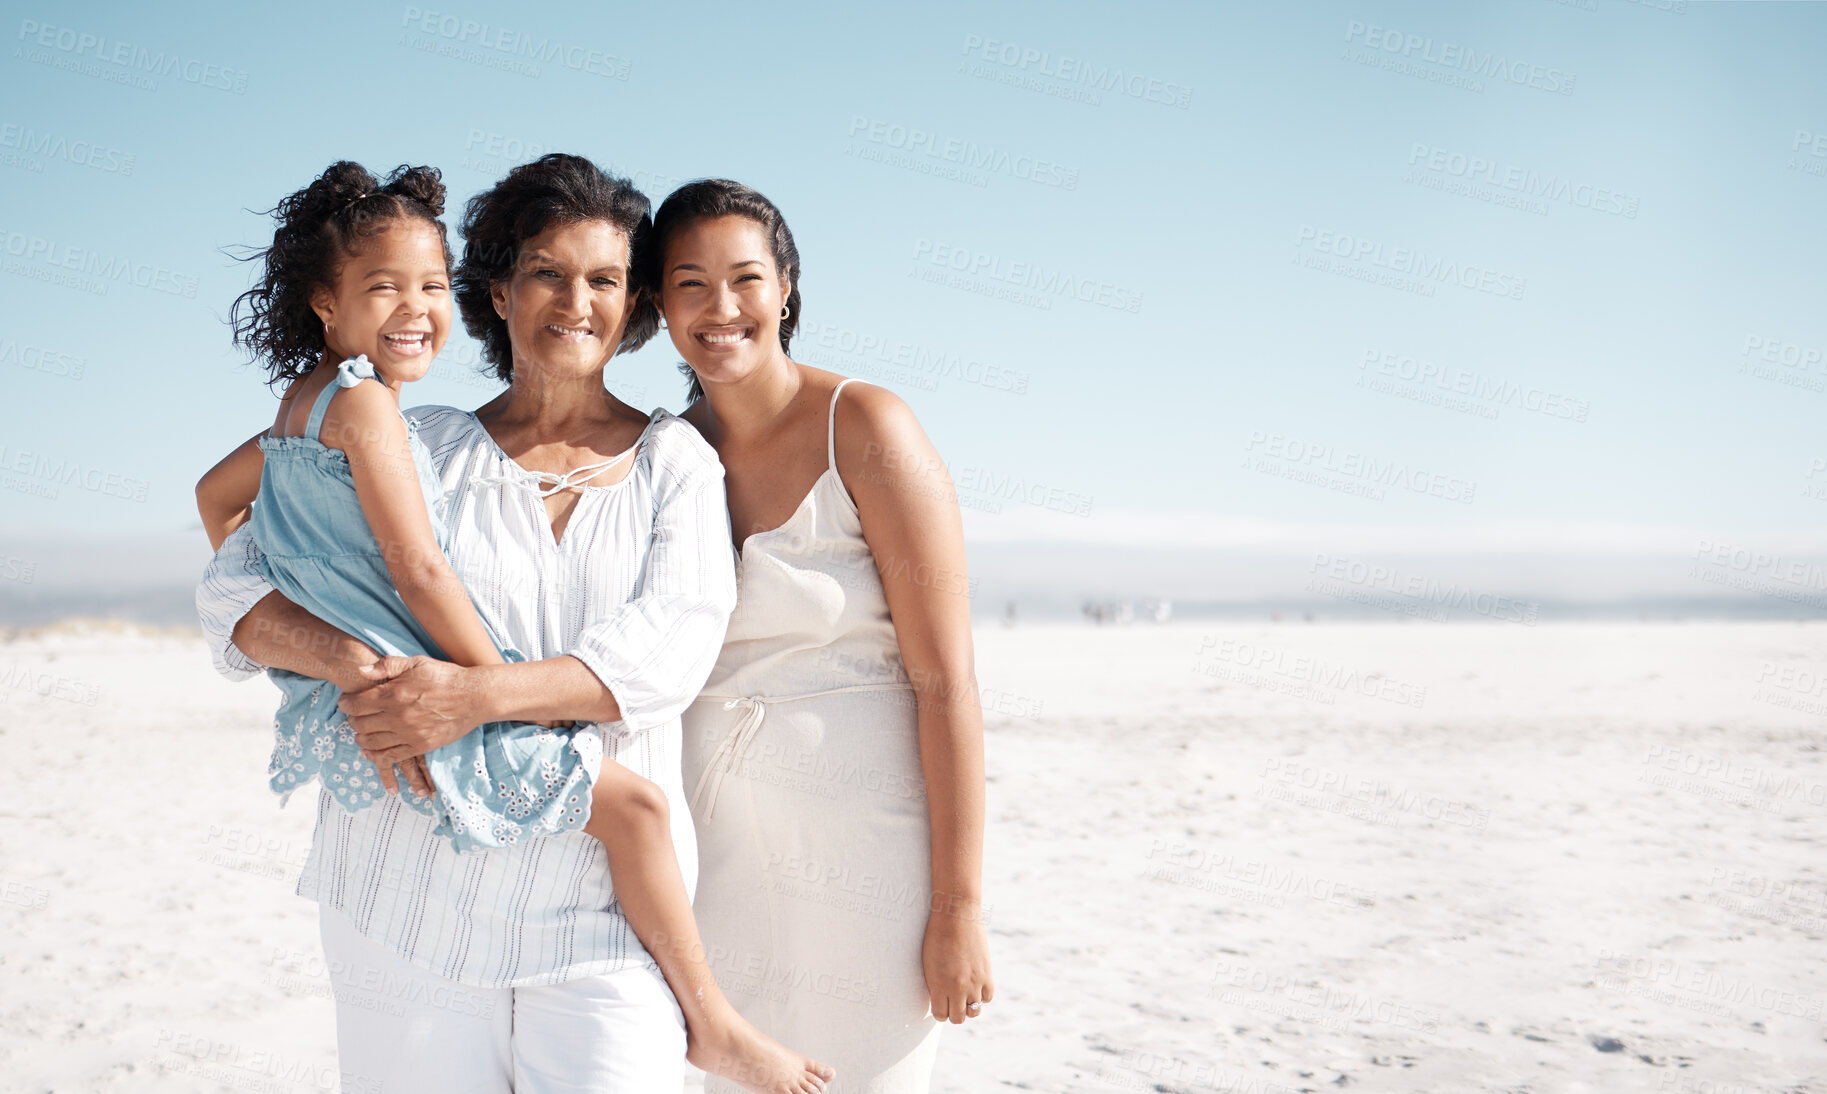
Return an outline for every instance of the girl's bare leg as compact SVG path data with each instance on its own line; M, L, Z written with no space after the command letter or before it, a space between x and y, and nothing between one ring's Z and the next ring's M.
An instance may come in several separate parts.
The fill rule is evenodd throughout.
M686 1018L689 1062L761 1094L819 1094L834 1071L777 1043L741 1017L727 1000L709 969L671 841L669 805L659 786L606 758L593 795L590 819L584 830L605 844L616 897L631 928L658 963Z

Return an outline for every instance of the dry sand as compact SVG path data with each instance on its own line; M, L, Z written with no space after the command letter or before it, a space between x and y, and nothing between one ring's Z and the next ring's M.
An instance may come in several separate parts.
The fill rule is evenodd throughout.
M1827 1092L1827 754L1822 753L1827 627L1816 625L1435 625L988 627L978 633L991 777L986 887L999 993L981 1021L946 1032L936 1091L1500 1091ZM311 905L290 893L310 836L311 800L281 810L263 787L273 688L219 681L195 637L65 631L0 642L0 1087L23 1091L336 1090L333 1023Z

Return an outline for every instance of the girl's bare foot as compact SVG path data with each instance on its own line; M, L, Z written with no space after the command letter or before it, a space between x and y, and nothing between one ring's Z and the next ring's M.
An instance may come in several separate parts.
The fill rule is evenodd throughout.
M820 1094L835 1074L833 1069L792 1051L762 1033L751 1024L732 1012L722 1022L704 1022L703 1037L693 1033L688 1042L687 1060L696 1067L736 1083L757 1094Z

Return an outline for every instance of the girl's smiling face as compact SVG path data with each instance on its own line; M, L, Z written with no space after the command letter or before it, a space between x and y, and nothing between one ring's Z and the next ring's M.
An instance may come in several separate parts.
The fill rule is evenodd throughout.
M621 342L636 296L630 289L630 250L627 235L607 221L594 219L557 225L524 242L510 278L492 286L491 296L497 314L507 323L515 376L525 369L547 383L565 381L601 383L600 373Z
M779 337L782 308L792 289L787 274L776 266L765 227L744 216L727 216L701 220L682 229L673 237L663 258L660 307L673 343L703 384L741 380L782 352Z
M363 240L359 251L344 258L334 291L320 287L312 305L324 324L326 345L339 360L365 354L389 383L398 384L422 379L448 339L451 315L451 299L443 239L435 226L418 219L395 219L386 229Z

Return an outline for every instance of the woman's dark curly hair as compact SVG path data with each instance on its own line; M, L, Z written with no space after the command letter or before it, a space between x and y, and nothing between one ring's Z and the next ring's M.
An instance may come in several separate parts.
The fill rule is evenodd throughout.
M230 312L234 342L266 364L269 385L289 381L311 372L327 350L322 322L311 305L318 288L334 289L344 261L359 253L364 241L387 230L397 219L416 218L434 225L442 243L447 233L441 220L446 192L437 168L402 165L381 181L356 162L338 161L305 188L283 199L269 214L279 223L271 245L247 257L264 263L261 282L235 300ZM444 242L446 265L451 261L448 243Z
M480 342L483 359L493 365L498 379L512 381L512 352L508 324L496 313L491 294L492 286L511 279L523 244L556 226L594 220L605 221L628 237L632 263L638 263L652 229L649 200L626 179L610 175L584 157L555 152L512 169L500 183L468 200L460 231L465 241L463 256L452 281L467 332ZM651 298L632 277L628 287L629 313L618 353L632 352L647 343L658 330L658 315Z
M801 317L801 264L795 241L778 207L761 193L745 185L726 179L701 179L683 185L665 199L654 219L654 230L648 246L636 257L640 283L647 291L647 295L657 302L663 285L666 250L672 238L698 221L729 216L742 216L761 225L769 238L773 259L780 273L791 280L791 289L786 301L789 315L779 323L779 339L784 353L788 349ZM695 401L703 396L701 384L688 366L680 365L681 371L688 379L688 401Z

